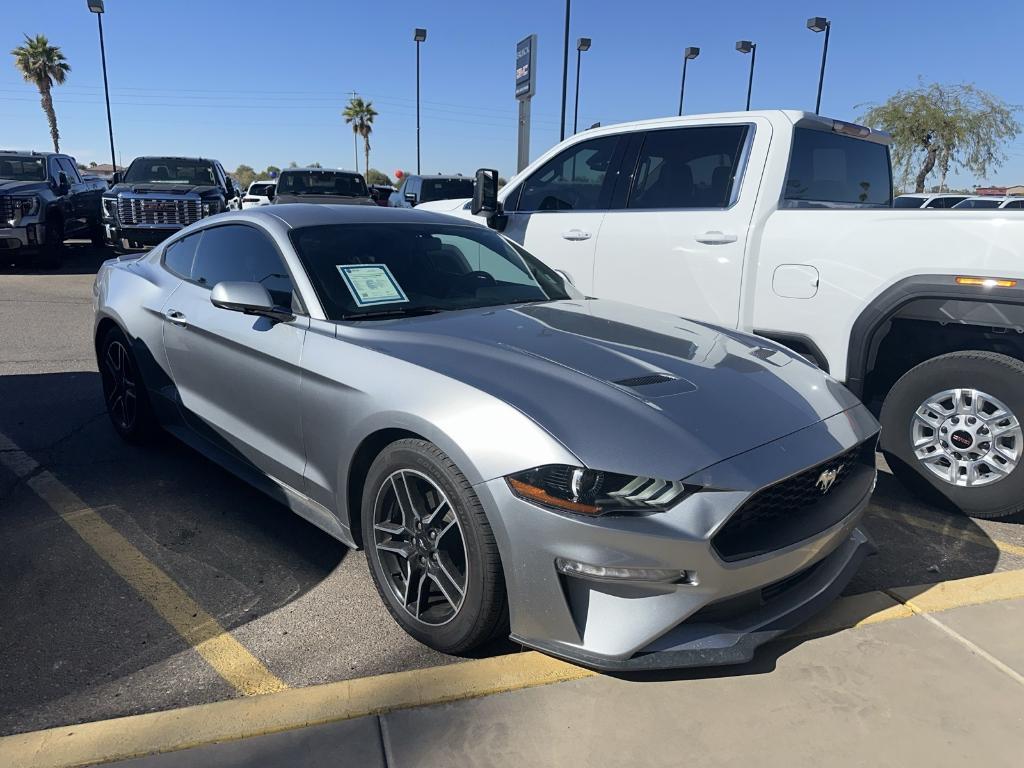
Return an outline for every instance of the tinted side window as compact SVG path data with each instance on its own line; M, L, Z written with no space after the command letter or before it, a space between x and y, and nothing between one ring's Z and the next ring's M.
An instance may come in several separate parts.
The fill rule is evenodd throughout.
M637 209L682 208L724 208L729 206L747 133L747 125L698 127L656 131L647 134L638 159L634 180L627 207Z
M185 279L191 279L194 258L197 246L202 236L201 232L176 241L167 247L163 257L163 264L171 272Z
M784 196L792 207L827 207L831 204L891 206L891 176L887 149L884 145L824 131L804 128L795 128L788 177Z
M1015 200L1007 203L1004 207L1006 209L1024 209L1024 200Z
M292 284L277 249L266 235L252 227L241 225L225 225L204 230L192 272L192 280L210 289L219 282L229 281L258 282L265 286L276 304L287 307L292 305Z
M615 136L606 136L582 142L567 149L543 165L524 183L517 210L524 211L583 210L598 210L604 206L605 192L611 179L608 175L619 139Z
M67 176L70 183L79 183L81 180L76 167L69 159L61 157L62 158L58 158L59 169L64 171Z

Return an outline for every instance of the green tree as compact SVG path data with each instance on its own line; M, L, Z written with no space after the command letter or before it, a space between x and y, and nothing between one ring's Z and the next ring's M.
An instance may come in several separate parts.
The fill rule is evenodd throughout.
M281 170L279 167L272 165L268 165L265 171L261 172L260 177L262 179L277 178L280 174Z
M50 45L45 35L36 35L33 39L25 34L25 43L10 52L15 58L15 65L26 81L35 85L40 93L42 108L47 117L55 153L59 151L59 132L51 92L53 85L63 84L70 67L59 47Z
M290 161L287 167L290 168L297 168L298 166L296 162L294 161Z
M321 168L323 167L321 163L317 162L312 162L306 165L306 167L311 168Z
M256 180L257 176L254 170L251 166L240 164L235 170L232 175L242 189L248 189L252 182Z
M1002 165L1006 158L1003 148L1006 142L1013 140L1022 129L1014 114L1021 109L969 84L945 85L934 83L927 85L921 83L917 89L899 91L880 105L863 105L869 109L858 119L867 125L888 131L893 137L893 163L903 186L912 182L915 192L924 192L928 176L937 171L939 175L939 187L943 188L949 171L967 170L979 177L986 177L989 171Z
M365 175L365 181L370 184L393 186L393 182L389 176L375 168L370 168Z
M346 123L351 125L354 134L363 138L365 155L365 169L369 170L369 156L371 148L369 138L372 132L374 119L378 114L374 109L371 102L364 101L361 97L353 96L342 113Z

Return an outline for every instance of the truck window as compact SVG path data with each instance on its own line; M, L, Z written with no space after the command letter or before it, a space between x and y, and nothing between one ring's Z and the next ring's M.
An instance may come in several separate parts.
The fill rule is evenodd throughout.
M918 209L922 207L923 198L902 196L898 196L893 202L893 208ZM938 200L933 200L925 206L931 208L940 206L934 204Z
M605 204L607 187L611 180L608 174L618 142L618 136L606 136L579 143L567 149L547 162L531 175L523 185L517 211L599 210Z
M639 155L627 207L634 209L700 208L726 208L731 204L734 185L749 127L744 125L727 125L661 130L647 133Z
M789 207L891 206L892 198L891 172L887 148L885 145L824 131L799 127L795 129L784 198Z
M81 179L77 169L74 164L67 158L61 157L57 159L58 165L60 170L64 171L70 184L80 183Z
M1024 200L1018 200L1009 202L1004 206L1004 209L1024 209Z

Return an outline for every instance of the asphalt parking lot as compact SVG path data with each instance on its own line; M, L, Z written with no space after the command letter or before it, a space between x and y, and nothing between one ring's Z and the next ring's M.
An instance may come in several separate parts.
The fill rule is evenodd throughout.
M424 648L404 634L386 613L369 578L363 558L173 440L143 449L127 446L118 440L106 419L92 347L91 283L97 266L107 254L82 244L70 245L64 269L45 273L0 265L0 584L0 646L5 662L0 669L0 735L219 700L241 695L459 662ZM866 564L847 591L857 593L1024 568L1024 524L984 523L953 515L911 495L884 471L866 524L882 550ZM489 652L505 653L515 648L504 643Z

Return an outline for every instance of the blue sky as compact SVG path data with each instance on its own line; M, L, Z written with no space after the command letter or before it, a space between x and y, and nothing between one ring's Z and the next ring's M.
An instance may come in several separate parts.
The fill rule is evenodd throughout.
M513 96L515 42L528 34L538 33L538 90L533 102L532 157L558 142L564 4L559 0L519 0L513 3L460 0L353 2L318 0L108 0L104 23L118 160L142 154L199 154L218 158L227 166L320 162L329 167L353 167L353 137L338 115L352 90L373 101L379 112L372 140L371 165L393 175L395 169L415 170L415 25L429 29L422 51L422 171L470 173L479 166L498 167L506 176L515 170L517 109ZM855 119L861 104L877 101L918 81L972 82L1012 103L1024 103L1024 85L1017 55L1024 26L1024 2L996 0L976 5L941 0L870 3L782 0L705 3L674 0L574 0L568 119L570 129L575 38L588 35L595 42L583 56L580 126L673 114L677 107L682 48L691 44L703 50L688 69L687 113L743 109L749 58L734 51L735 40L746 38L759 43L752 107L813 108L823 37L804 28L807 17L821 14L834 20L822 112L838 118ZM0 66L0 146L47 149L50 139L35 89L22 82L6 52L20 43L22 33L43 33L63 49L73 67L68 82L54 93L64 149L83 161L109 162L96 25L83 0L5 2L0 38L7 64ZM1024 139L1009 147L1009 162L984 182L1024 184Z

